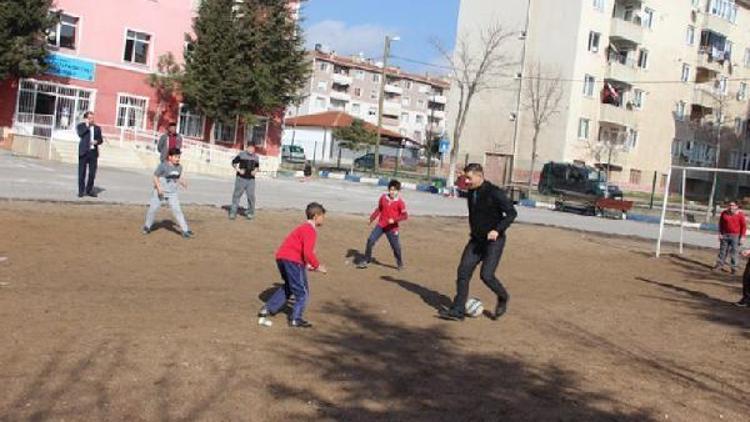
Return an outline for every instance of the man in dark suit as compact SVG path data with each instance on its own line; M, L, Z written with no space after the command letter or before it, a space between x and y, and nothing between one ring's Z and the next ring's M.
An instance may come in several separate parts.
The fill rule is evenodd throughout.
M99 154L98 148L103 142L101 128L94 123L94 113L88 110L84 115L84 121L77 125L77 133L80 138L78 152L79 157L78 178L78 183L79 187L78 194L79 199L85 195L93 197L97 197L94 187L94 183L96 174ZM88 169L88 180L86 180L87 171Z

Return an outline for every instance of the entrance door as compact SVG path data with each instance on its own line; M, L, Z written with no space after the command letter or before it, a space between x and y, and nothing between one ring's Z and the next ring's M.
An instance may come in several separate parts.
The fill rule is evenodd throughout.
M486 153L485 156L485 163L484 167L485 171L485 178L498 186L504 186L510 183L509 173L512 156L504 154Z

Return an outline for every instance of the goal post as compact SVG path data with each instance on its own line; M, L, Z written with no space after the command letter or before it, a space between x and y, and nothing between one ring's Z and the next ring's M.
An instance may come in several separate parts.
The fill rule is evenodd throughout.
M700 167L678 166L671 166L667 176L662 205L656 249L656 257L659 258L661 254L666 222L666 218L669 202L670 187L673 177L677 176L681 177L680 200L679 238L679 253L682 254L684 250L684 231L686 224L685 217L686 213L685 210L687 175L688 172L700 172L712 174L721 173L727 174L750 175L750 171L719 168Z

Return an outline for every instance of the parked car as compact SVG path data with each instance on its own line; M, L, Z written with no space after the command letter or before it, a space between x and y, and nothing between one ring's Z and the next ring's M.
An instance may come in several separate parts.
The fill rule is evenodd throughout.
M368 153L354 159L354 163L355 167L370 169L374 167L374 159L375 153ZM383 155L380 155L379 160L379 164L382 165L384 157Z
M293 163L304 163L306 160L304 149L298 145L282 145L282 156L281 154L282 161Z
M538 187L539 192L544 195L554 195L558 197L555 204L559 208L577 208L589 212L596 212L598 201L602 199L617 199L622 200L623 194L617 185L608 184L606 178L606 172L592 167L569 163L549 162L544 165L542 171Z

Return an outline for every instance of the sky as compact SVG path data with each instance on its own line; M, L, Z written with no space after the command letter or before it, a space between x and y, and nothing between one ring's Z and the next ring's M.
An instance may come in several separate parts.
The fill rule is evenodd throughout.
M340 54L348 55L362 53L367 57L382 59L384 39L386 35L400 36L401 40L392 44L392 55L430 64L444 64L440 54L431 43L431 39L437 39L450 50L454 44L456 31L459 0L307 0L303 5L302 14L308 48L313 48L318 43L326 45ZM417 72L444 73L444 69L407 61L397 58L391 58L390 63L409 71Z

